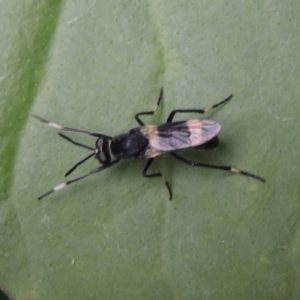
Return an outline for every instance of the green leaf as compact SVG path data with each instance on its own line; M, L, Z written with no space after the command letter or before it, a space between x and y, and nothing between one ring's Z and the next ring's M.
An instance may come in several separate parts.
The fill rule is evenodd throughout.
M1 46L0 83L1 92L0 111L1 152L0 181L0 287L17 299L296 299L300 297L299 263L300 232L299 225L299 140L298 136L300 104L299 3L291 1L252 2L196 1L154 1L150 2L128 1L33 1L21 3L13 0L0 2ZM250 178L216 170L189 167L168 156L158 157L151 168L153 172L161 171L170 182L174 197L170 202L165 185L158 179L147 179L140 176L146 161L123 161L111 168L72 185L38 202L36 198L65 180L63 174L88 154L87 150L74 146L57 136L57 132L30 117L32 113L67 126L95 131L114 136L137 126L134 114L155 108L160 86L164 86L164 100L154 117L144 118L146 123L163 123L173 108L201 108L217 103L233 92L234 97L228 104L204 115L221 123L220 146L213 150L186 151L182 154L189 159L219 165L232 165L266 178L266 184ZM78 168L71 177L79 176L98 166L97 160L91 160ZM69 137L93 147L96 139L73 133ZM179 116L175 119L199 117L193 114Z

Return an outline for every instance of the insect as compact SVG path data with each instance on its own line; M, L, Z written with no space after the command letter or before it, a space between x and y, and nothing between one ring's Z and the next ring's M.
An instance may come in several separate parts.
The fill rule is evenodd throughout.
M174 116L179 113L196 113L203 114L229 101L233 96L232 94L222 101L218 103L203 109L185 109L173 110L169 115L166 123L158 125L145 125L140 118L143 115L153 115L159 106L163 97L163 90L161 87L159 97L154 111L144 111L136 114L135 117L140 126L132 129L127 132L117 136L113 137L100 133L92 132L74 128L66 127L56 123L48 121L36 115L32 116L49 126L59 130L86 134L97 138L94 148L85 145L77 142L62 133L58 133L62 138L75 145L92 151L92 153L74 165L64 176L70 175L77 167L93 156L98 159L101 165L86 174L60 184L38 198L39 200L67 186L88 176L104 170L114 165L122 159L148 159L142 173L143 177L150 178L160 177L167 187L169 194L169 199L172 200L172 190L169 183L161 172L149 174L148 171L155 157L168 153L181 162L193 167L202 167L222 170L240 174L265 182L265 179L253 174L231 166L215 165L191 161L174 152L176 151L189 148L197 148L201 147L207 149L215 148L219 144L218 135L221 129L221 125L215 121L204 119L193 119L173 122Z

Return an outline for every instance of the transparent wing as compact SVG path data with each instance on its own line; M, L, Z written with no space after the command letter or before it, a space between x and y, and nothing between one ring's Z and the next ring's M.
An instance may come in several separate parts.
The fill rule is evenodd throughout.
M163 124L159 125L148 125L140 128L140 131L149 139L149 143L152 149L154 149L158 152L168 152L187 148L196 147L201 145L209 141L216 136L217 136L221 129L221 125L214 121L210 120L192 119L192 120L170 123Z

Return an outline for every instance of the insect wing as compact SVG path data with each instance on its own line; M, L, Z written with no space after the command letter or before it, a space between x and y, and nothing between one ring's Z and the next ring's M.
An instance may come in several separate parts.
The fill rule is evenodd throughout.
M192 120L170 123L163 124L158 126L152 125L145 126L140 129L142 133L148 137L150 146L158 152L162 153L171 151L199 146L207 142L220 133L221 126L219 123L210 120L192 119Z

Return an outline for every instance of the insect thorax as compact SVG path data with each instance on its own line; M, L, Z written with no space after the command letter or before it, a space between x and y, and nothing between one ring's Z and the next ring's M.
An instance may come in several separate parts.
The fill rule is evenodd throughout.
M118 136L112 139L110 146L111 152L114 157L118 159L134 159L143 158L146 150L149 143L148 139L143 136L140 132L138 128L137 129L133 129L129 132Z

